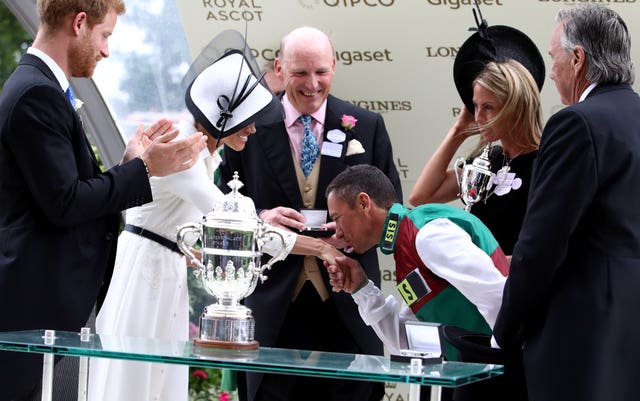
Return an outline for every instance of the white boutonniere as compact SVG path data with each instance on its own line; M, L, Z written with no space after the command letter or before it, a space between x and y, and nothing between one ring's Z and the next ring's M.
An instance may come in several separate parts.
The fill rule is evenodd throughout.
M518 177L517 178L515 173L509 172L508 165L506 169L504 167L491 177L487 186L487 190L491 190L495 186L493 193L499 196L507 195L512 189L516 190L520 188L522 184L522 179Z
M365 153L365 150L360 142L356 139L351 139L347 144L347 149L345 155L345 156L349 156L359 154Z
M83 106L84 102L79 99L76 98L75 101L75 111L77 112Z

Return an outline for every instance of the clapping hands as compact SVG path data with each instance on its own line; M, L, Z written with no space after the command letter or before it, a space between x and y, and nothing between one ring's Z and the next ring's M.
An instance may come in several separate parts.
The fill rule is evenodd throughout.
M180 131L167 119L160 119L146 129L141 125L128 143L123 158L123 162L129 161L135 157L140 156L146 164L150 176L164 176L188 169L196 163L199 153L205 148L207 138L205 134L197 132L184 139L174 141Z

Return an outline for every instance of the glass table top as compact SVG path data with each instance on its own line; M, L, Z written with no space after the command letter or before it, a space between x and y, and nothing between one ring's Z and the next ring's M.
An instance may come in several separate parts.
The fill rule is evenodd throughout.
M368 355L285 349L261 347L257 350L225 350L197 347L191 342L91 334L82 336L78 333L56 331L53 340L45 339L45 330L33 330L29 331L0 332L0 350L62 355L70 356L99 357L186 365L204 367L229 368L235 370L289 374L387 382L398 382L453 387L493 377L503 373L502 365L453 362L446 362L431 364L423 364L419 372L412 371L410 363L390 361L388 357Z

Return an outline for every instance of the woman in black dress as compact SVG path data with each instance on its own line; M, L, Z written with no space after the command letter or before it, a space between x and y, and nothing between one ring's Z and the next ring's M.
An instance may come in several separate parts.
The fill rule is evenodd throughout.
M458 197L459 189L454 169L449 167L455 154L466 139L475 135L481 136L479 144L469 157L468 163L488 144L493 144L489 156L494 175L490 196L472 206L471 212L479 217L493 233L505 254L511 255L525 212L532 166L536 156L543 125L539 91L536 82L529 71L514 59L501 62L489 61L473 81L473 113L465 106L458 119L423 169L409 197L410 204L417 205L427 203L443 203L453 201Z

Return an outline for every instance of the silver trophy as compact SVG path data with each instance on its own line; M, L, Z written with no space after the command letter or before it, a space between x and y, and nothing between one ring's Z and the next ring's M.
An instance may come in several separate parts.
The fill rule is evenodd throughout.
M188 223L178 227L177 242L180 249L199 268L194 272L201 280L206 291L216 298L216 302L206 307L200 318L198 337L194 339L194 345L211 348L250 350L257 349L259 344L254 339L255 321L250 310L239 302L253 292L259 280L264 281L267 277L262 273L275 262L282 259L286 252L285 240L279 233L266 229L265 225L257 216L253 201L238 192L242 185L236 172L233 179L228 184L232 191L223 197L209 214L205 216L202 223ZM282 241L281 251L264 265L260 265L262 253L261 249L265 241ZM188 244L194 244L199 238L201 242L201 261L195 257Z
M487 144L483 150L481 155L475 158L471 164L467 164L464 158L460 158L456 160L454 169L459 188L459 195L465 206L465 210L469 211L474 204L484 199L488 196L488 185L493 175L489 159L490 144ZM460 169L461 173L458 172Z

